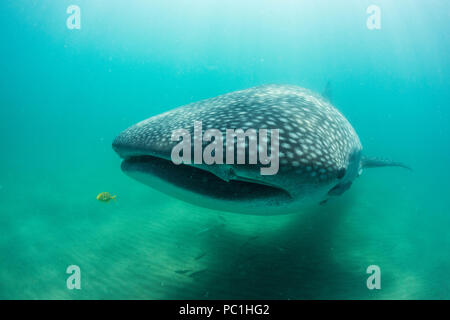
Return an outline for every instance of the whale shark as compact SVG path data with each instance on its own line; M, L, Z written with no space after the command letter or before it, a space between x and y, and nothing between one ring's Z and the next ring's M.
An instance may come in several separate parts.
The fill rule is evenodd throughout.
M252 215L276 215L294 213L319 205L324 205L330 198L343 194L363 172L367 168L390 166L410 168L402 163L367 157L363 155L361 142L353 127L341 112L332 105L330 97L322 95L308 89L292 85L263 85L222 95L185 105L161 114L153 116L130 127L118 135L113 142L113 149L123 160L121 166L122 171L129 176L159 191L192 204L212 209ZM264 163L234 163L229 161L211 164L190 162L174 163L172 156L173 149L180 142L173 139L173 132L183 129L188 137L194 136L194 124L197 120L202 122L202 133L215 129L221 132L231 129L277 129L278 139L265 146L270 153L276 149L279 168L275 174L262 175L260 170ZM248 151L251 144L247 139L243 145L244 151ZM201 147L209 143L200 138ZM257 147L262 148L262 141L257 140Z

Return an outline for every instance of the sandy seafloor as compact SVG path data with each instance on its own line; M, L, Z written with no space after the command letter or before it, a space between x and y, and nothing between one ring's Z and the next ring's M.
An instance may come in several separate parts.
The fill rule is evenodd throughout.
M0 241L3 256L0 276L1 298L54 299L123 299L270 298L274 299L383 298L448 298L448 255L449 237L446 230L449 220L440 194L432 191L446 187L433 181L419 186L415 183L419 174L386 169L368 172L348 194L313 212L273 217L246 216L207 210L189 205L132 182L119 175L115 178L78 176L77 181L68 185L64 180L72 177L27 177L13 183L31 186L34 192L27 194L21 188L3 187L0 201L8 206L1 218L2 231ZM80 265L82 273L82 289L70 291L65 287L65 268L72 264ZM366 288L366 267L373 264L379 265L382 271L382 290L370 291ZM116 203L100 203L92 196L102 184L107 185L119 195ZM434 222L437 218L442 222L438 226Z

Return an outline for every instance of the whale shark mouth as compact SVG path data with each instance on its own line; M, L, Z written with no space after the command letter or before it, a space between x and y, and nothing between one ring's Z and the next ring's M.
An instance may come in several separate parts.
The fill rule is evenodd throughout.
M275 198L279 201L288 201L293 200L286 190L277 187L264 184L256 180L233 180L225 181L209 171L190 165L183 164L177 165L170 160L150 155L137 155L125 157L121 167L124 172L135 179L156 189L160 189L161 181L183 190L187 190L201 195L218 199L229 200L250 200Z

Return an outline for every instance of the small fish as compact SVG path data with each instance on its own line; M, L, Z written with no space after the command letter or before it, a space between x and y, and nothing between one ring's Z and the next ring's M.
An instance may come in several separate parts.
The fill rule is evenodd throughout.
M252 236L247 239L241 246L241 248L245 246L251 242L259 238L259 235L254 235L256 236Z
M213 227L210 227L203 229L197 232L195 235L197 235L197 236L207 232L211 230L212 228Z
M196 255L195 260L198 260L205 256L207 253L205 252L200 253L197 257Z
M185 274L191 272L191 270L187 269L184 269L180 270L176 270L173 272L180 274Z
M189 278L190 277L194 278L199 276L205 273L208 269L201 269L203 270L196 271L189 274Z
M104 202L110 202L108 201L112 200L116 201L116 195L112 196L109 192L102 192L96 196L97 200Z
M223 223L218 223L218 224L208 227L197 232L195 235L198 236L202 234L206 233L212 230L217 230L225 226L225 224Z

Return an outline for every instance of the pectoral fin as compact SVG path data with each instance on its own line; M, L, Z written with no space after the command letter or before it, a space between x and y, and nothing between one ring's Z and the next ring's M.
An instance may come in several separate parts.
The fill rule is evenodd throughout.
M384 167L389 166L401 167L409 170L412 171L412 169L408 166L400 162L396 162L384 159L372 158L367 157L363 157L361 161L361 166L363 169L368 168Z

